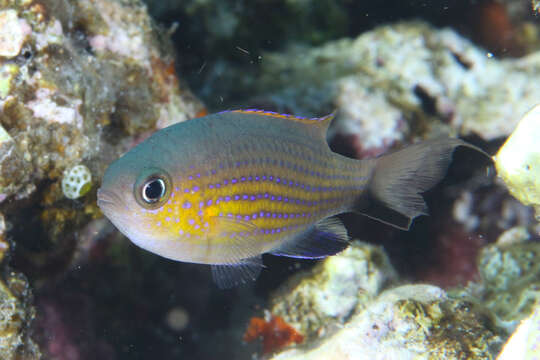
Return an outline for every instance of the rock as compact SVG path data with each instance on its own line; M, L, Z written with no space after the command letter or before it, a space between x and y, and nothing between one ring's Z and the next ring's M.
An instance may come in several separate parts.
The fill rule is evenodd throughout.
M526 205L531 205L535 207L537 214L540 218L540 144L537 142L540 137L540 104L531 109L520 121L518 125L511 135L500 149L494 159L498 175L501 177L512 195Z
M511 360L515 359L526 360L540 360L540 306L537 304L534 312L527 318L523 320L504 346L503 349L497 358L497 360Z
M518 117L535 104L540 95L538 73L540 54L535 53L520 59L497 59L450 29L436 29L423 22L404 22L379 27L355 38L333 41L318 47L291 47L286 53L269 53L262 56L260 77L248 84L238 84L245 87L247 93L255 94L253 102L272 103L281 109L308 116L320 115L337 107L340 115L331 133L349 139L357 156L373 155L383 152L395 143L416 137L475 134L488 141L508 135L516 125Z
M0 56L6 58L12 58L18 55L30 30L29 26L24 19L20 19L16 11L12 9L7 9L0 11Z
M167 36L155 27L140 0L104 0L69 2L55 0L46 3L14 2L9 8L9 18L18 17L17 24L25 23L27 27L21 50L11 60L0 63L0 203L10 211L3 211L17 233L16 241L22 249L26 239L36 239L53 253L68 257L73 253L75 238L74 233L92 220L102 216L96 205L95 192L98 181L87 182L78 193L68 195L76 201L65 200L66 181L62 187L64 175L79 164L84 164L94 179L101 179L105 168L115 159L156 129L197 116L204 108L179 79L174 70L174 58ZM42 253L47 262L56 262ZM63 264L70 263L69 259L62 259ZM30 235L32 229L40 229Z
M529 236L527 232L520 228L514 228L501 235L497 243L486 246L481 252L477 262L482 281L476 290L479 301L496 314L500 320L500 324L504 326L509 332L513 331L520 321L529 316L533 310L534 305L540 298L540 243L535 241L528 241Z
M307 359L346 359L350 360L365 359L373 360L382 359L432 359L436 358L455 359L482 359L491 358L499 351L502 341L499 332L490 320L482 311L465 301L450 299L442 289L428 285L407 285L385 291L378 297L367 305L365 309L354 316L339 331L317 343L306 344L304 347L286 351L273 357L272 360Z
M337 255L329 257L318 264L308 273L302 273L292 278L272 296L270 311L274 316L280 316L303 335L309 338L315 338L340 325L354 313L363 308L366 302L373 298L385 287L395 281L397 276L382 248L364 243L354 241L346 250Z
M30 303L30 298L31 294L27 280L23 276L13 273L9 273L5 283L4 279L0 280L0 358L4 360L36 360L41 358L41 353L29 334L29 326L34 317L34 310Z
M122 153L137 140L129 137L196 116L204 108L179 80L174 71L174 60L165 37L153 25L143 5L137 0L122 1L104 0L69 3L56 0L45 4L22 2L2 11L0 19L10 25L14 37L18 31L25 35L10 40L11 47L1 47L9 38L2 35L2 21L0 21L0 53L15 60L0 64L0 124L14 141L0 158L0 192L9 197L30 193L22 189L37 189L41 180L59 181L64 170L85 160L90 161L93 172L99 177L109 161ZM99 159L106 152L109 156Z
M83 163L95 179L101 179L104 170L111 162L154 130L198 115L206 111L175 72L175 60L167 35L157 28L140 0L109 0L75 1L53 0L44 2L24 1L1 2L0 17L0 211L5 217L0 224L0 257L8 259L18 258L17 264L38 283L47 288L58 276L93 258L86 253L84 237L100 238L100 234L83 232L87 225L102 216L96 205L95 192L98 181L88 182L73 195L87 195L71 200L64 196L61 183L65 171ZM0 289L2 302L0 338L0 359L11 359L26 346L26 330L33 316L15 295ZM53 354L48 347L54 340L43 336L41 346ZM7 261L2 261L1 274L7 272ZM11 248L17 250L8 254L8 243ZM101 353L93 348L93 354Z

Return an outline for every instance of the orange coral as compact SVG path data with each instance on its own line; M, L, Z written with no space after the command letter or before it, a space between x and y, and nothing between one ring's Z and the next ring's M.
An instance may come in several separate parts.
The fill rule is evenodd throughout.
M279 316L272 316L269 321L265 320L264 318L252 317L243 338L247 342L251 342L257 339L262 339L264 354L270 353L282 348L292 343L300 343L304 340L304 336L297 332L293 327L288 324Z

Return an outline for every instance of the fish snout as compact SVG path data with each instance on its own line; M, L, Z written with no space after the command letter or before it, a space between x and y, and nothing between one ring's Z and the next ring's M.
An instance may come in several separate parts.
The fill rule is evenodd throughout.
M107 210L121 206L123 202L114 192L100 188L97 191L97 204L100 209L105 212Z

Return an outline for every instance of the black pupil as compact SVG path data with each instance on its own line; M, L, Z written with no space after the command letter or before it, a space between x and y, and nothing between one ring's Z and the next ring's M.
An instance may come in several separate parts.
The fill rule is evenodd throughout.
M146 199L150 201L156 201L160 199L163 195L164 191L164 184L162 180L160 179L154 179L147 183L147 184L144 189L144 194Z

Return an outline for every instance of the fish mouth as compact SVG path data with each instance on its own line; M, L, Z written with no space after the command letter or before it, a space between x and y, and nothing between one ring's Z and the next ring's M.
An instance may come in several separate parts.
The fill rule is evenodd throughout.
M123 200L117 195L114 192L100 188L97 191L97 204L100 209L106 214L110 211L115 209L118 210L122 208L124 204Z

